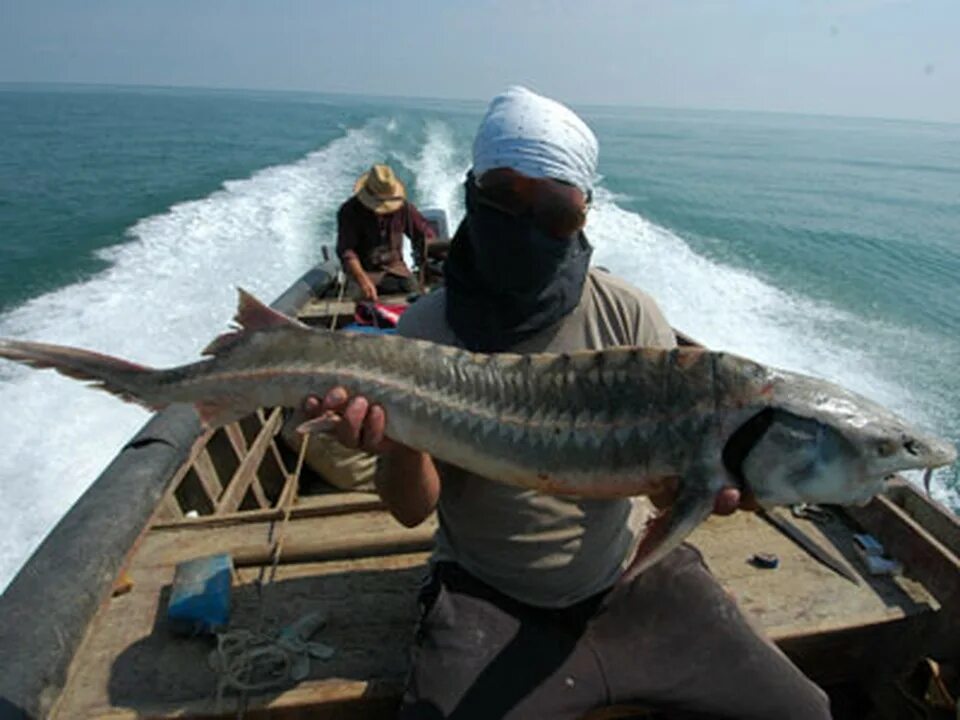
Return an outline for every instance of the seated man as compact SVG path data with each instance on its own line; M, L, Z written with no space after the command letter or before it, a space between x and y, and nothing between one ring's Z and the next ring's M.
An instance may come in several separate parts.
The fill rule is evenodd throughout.
M384 436L390 422L382 407L335 387L325 397L306 400L307 414L337 413L341 418L335 433L341 443L381 455L374 484L390 512L405 526L419 525L436 509L439 523L429 579L420 596L421 612L400 717L404 720L431 718L576 719L604 705L638 703L676 714L758 720L825 720L831 716L827 697L753 626L719 584L694 548L684 544L635 579L620 580L635 552L650 507L639 498L585 499L548 495L503 484L442 462ZM399 334L485 352L567 352L616 346L675 347L674 333L653 298L614 276L589 267L592 248L584 232L597 166L597 140L587 125L568 108L519 87L494 98L473 144L473 167L465 186L466 216L454 237L445 268L446 287L421 299L403 314ZM715 499L716 512L727 513L751 501L727 487Z
M403 294L417 291L421 288L404 261L402 251L404 234L412 239L415 265L422 267L426 256L426 247L433 235L432 229L414 205L406 200L405 188L388 165L375 165L357 180L353 196L340 207L337 217L338 228L337 253L350 282L349 291L351 297L377 300L379 294Z

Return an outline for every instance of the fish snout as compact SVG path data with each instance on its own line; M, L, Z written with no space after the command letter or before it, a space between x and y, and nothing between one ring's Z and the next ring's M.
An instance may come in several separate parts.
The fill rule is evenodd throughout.
M890 474L906 470L932 469L953 464L957 458L957 449L951 442L934 436L904 433L898 437L885 439L877 444L872 464L875 466L871 475Z
M950 465L957 461L957 450L953 443L937 437L907 437L902 444L904 452L910 457L914 458L925 468L935 468Z

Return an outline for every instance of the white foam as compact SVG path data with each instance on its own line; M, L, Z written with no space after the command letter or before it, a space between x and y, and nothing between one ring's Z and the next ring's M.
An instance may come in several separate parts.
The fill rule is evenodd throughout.
M320 245L333 239L335 210L371 157L381 153L382 123L373 122L292 164L264 169L246 179L227 181L222 189L205 198L176 205L167 212L140 221L129 230L130 241L101 253L112 265L90 280L36 298L0 317L0 336L21 337L84 347L159 366L177 364L197 358L199 350L230 321L236 301L236 288L241 285L269 302L320 257ZM0 589L4 586L49 530L149 416L144 411L50 373L5 366L0 371L0 432L5 450L0 456L0 470L4 491L4 524L0 530Z
M457 148L450 128L444 123L434 120L426 122L426 139L419 155L414 158L403 160L404 164L416 177L416 194L421 206L445 209L451 224L464 213L462 183L470 164L469 155L465 148Z
M450 234L454 232L458 221L464 212L463 203L462 182L469 167L469 157L463 149L457 147L450 129L445 123L437 120L428 120L425 125L425 140L418 154L414 155L400 152L393 152L393 158L415 178L411 196L416 198L416 204L420 209L429 208L444 210L447 215ZM407 263L412 265L413 259L409 244L405 244L404 256Z

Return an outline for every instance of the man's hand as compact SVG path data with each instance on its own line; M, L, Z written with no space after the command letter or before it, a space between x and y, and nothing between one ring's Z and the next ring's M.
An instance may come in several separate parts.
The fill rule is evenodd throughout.
M343 387L334 387L322 399L315 396L307 397L301 411L311 420L332 420L334 425L333 436L343 445L379 455L378 469L374 481L378 493L392 515L405 526L413 527L424 521L436 507L440 491L439 477L430 456L384 436L386 419L384 409L378 405L371 405L366 397L358 396L351 398Z
M758 509L756 501L752 494L748 492L743 493L737 488L728 487L723 489L715 496L714 509L714 514L723 515L730 515L739 509L752 511Z
M375 284L371 281L369 277L364 274L364 276L359 284L365 299L376 302L378 299L378 293Z
M354 256L348 258L344 263L344 269L353 279L360 289L365 299L375 301L379 298L375 285L362 267L358 258Z
M743 492L734 487L725 487L719 491L715 497L713 513L719 515L731 515L739 509L751 511L759 509L754 497L749 491ZM675 478L668 482L665 482L659 490L651 494L649 499L658 510L665 510L673 504L679 487L680 481Z
M385 423L385 413L380 405L371 405L365 397L359 395L349 398L345 389L341 387L334 387L321 399L315 396L308 397L303 404L303 411L308 419L329 418L334 424L334 429L331 433L339 443L350 448L358 448L373 454L383 454L398 445L384 435Z

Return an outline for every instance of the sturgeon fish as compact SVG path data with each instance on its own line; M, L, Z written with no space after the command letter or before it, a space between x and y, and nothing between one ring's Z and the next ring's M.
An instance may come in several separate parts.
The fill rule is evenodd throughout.
M202 361L168 369L153 369L108 356L74 348L14 340L0 340L0 357L87 381L123 399L157 410L175 402L194 403L205 427L218 427L265 406L299 406L307 395L322 395L335 384L384 406L389 438L487 478L547 493L594 498L671 494L674 501L649 524L624 581L648 568L675 547L712 511L715 495L726 485L749 489L761 506L807 503L862 504L882 490L885 478L898 471L947 465L957 459L953 444L920 432L878 404L823 380L771 368L732 354L689 348L667 350L626 347L561 354L480 354L419 340L314 329L271 309L241 289L235 327L206 347Z

